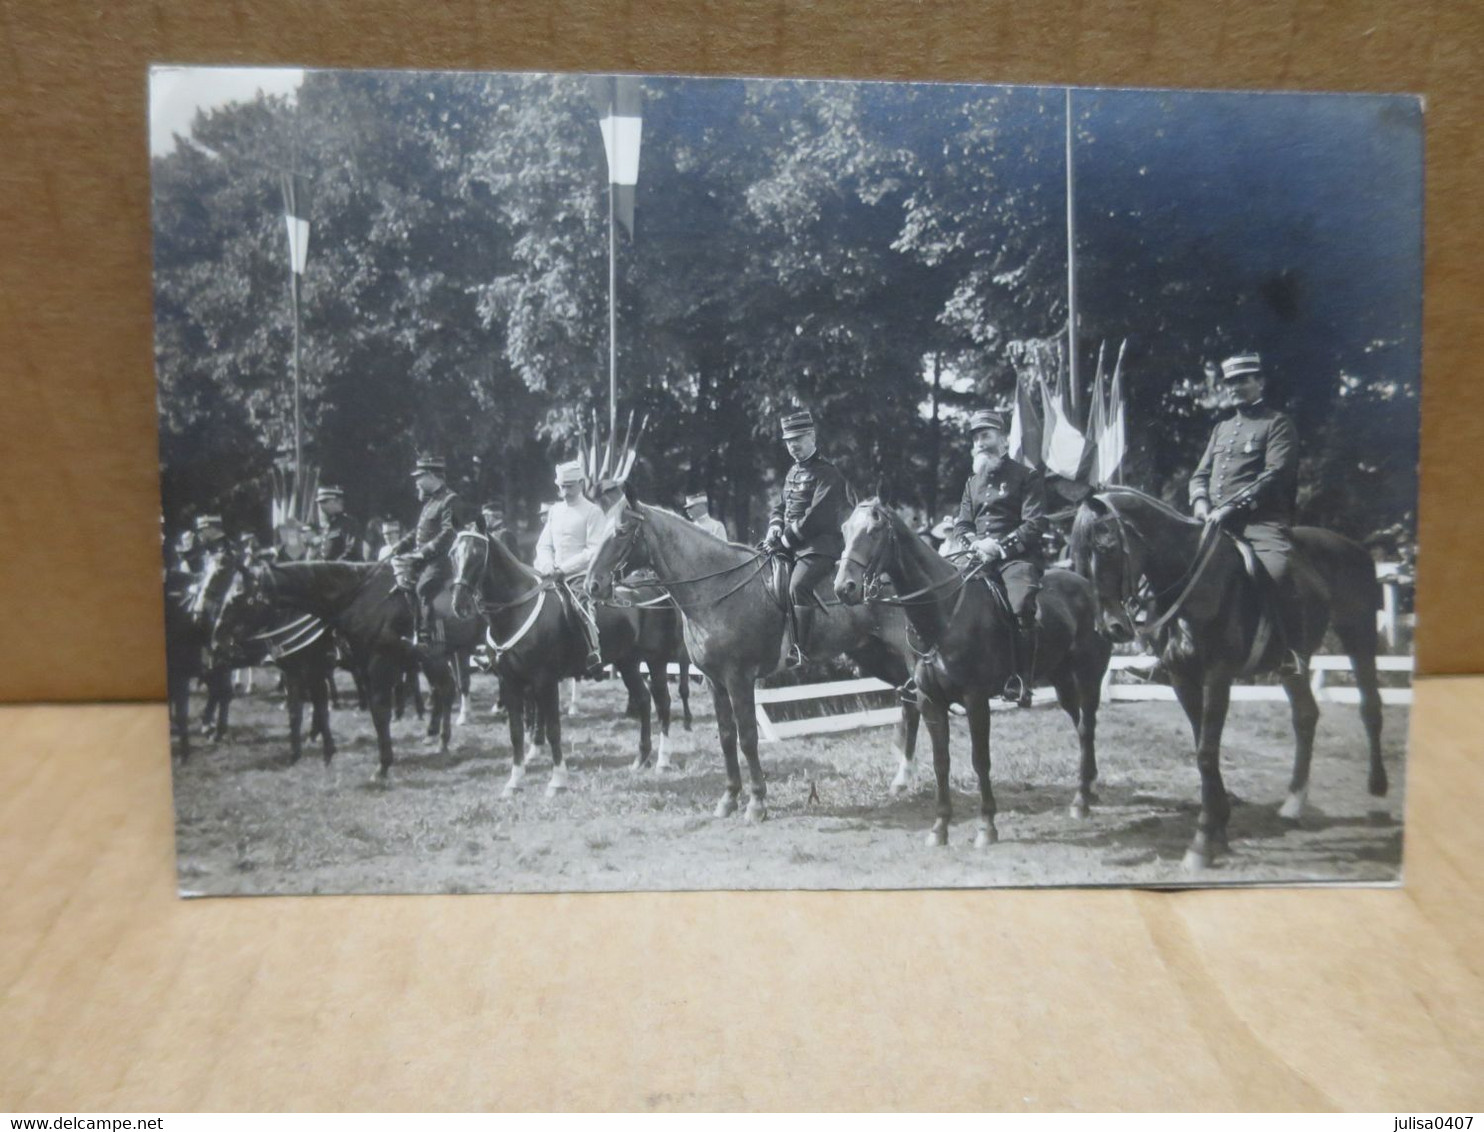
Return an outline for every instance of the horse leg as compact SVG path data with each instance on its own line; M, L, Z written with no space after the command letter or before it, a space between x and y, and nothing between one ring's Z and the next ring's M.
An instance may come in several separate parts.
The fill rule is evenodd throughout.
M334 685L332 667L326 678L320 679L317 674L311 685L311 711L314 728L322 741L322 755L324 764L328 769L336 750L330 724L330 692Z
M682 706L683 724L684 730L688 732L692 730L693 719L690 704L690 663L687 655L683 655L678 664L678 689Z
M462 728L469 722L471 675L468 651L461 650L454 653L452 662L456 673L459 698L459 711L455 723Z
M191 724L189 708L189 680L178 677L169 680L168 694L169 698L169 728L178 740L179 756L181 764L188 762L190 755L190 736Z
M732 692L733 715L740 745L747 761L751 783L751 797L745 815L747 822L758 823L767 820L766 796L767 792L766 783L758 751L758 733L755 700L755 682L749 679Z
M1096 703L1088 704L1083 682L1074 671L1064 670L1053 685L1059 704L1070 718L1078 733L1080 752L1078 788L1070 808L1070 817L1079 820L1086 819L1090 813L1090 807L1098 799L1093 788L1097 775L1095 748ZM1095 681L1092 696L1097 697L1101 689Z
M636 710L629 715L638 718L640 725L640 738L639 753L629 769L639 771L649 764L652 751L652 735L649 688L645 685L638 661L632 659L617 665L619 674L626 688L629 705Z
M1172 686L1178 701L1186 714L1192 730L1192 741L1198 746L1200 742L1205 699L1204 691L1200 682L1191 679L1172 670L1170 674Z
M889 788L891 795L898 795L912 790L915 778L915 747L921 716L919 707L904 703L895 729L894 746L898 755L898 768Z
M998 833L995 823L996 807L991 784L990 735L990 709L987 695L975 694L968 697L966 704L971 741L971 754L972 764L980 787L981 805L975 848L981 850L998 841Z
M1195 835L1184 857L1184 866L1187 871L1195 872L1203 870L1221 853L1228 850L1227 827L1230 811L1230 803L1220 771L1220 745L1230 698L1230 675L1208 676L1203 687L1204 708L1196 760L1201 779L1202 804Z
M512 766L510 776L502 791L502 798L510 798L521 786L525 777L525 730L527 705L533 698L526 687L512 678L502 682L507 710L508 729L512 750Z
M716 817L722 818L735 814L742 786L740 768L737 755L737 733L732 694L732 679L713 682L713 694L719 736L728 780L726 792L716 805L714 812Z
M672 715L672 700L669 691L665 661L647 661L648 682L659 724L658 751L656 765L657 770L668 770L672 767L668 749L668 740Z
M541 700L540 710L547 723L547 738L550 746L553 764L552 774L546 790L547 797L552 797L559 791L567 788L569 784L569 773L563 758L560 701L560 682L552 678L540 687Z
M1368 625L1360 627L1336 624L1335 628L1344 650L1350 658L1360 698L1360 714L1366 731L1369 751L1369 772L1368 789L1370 794L1377 797L1386 797L1389 785L1381 750L1382 706L1377 675L1375 631Z
M378 742L379 764L373 782L384 783L388 780L393 760L390 720L393 690L406 671L400 656L382 654L374 655L368 666L368 676L370 699L370 710Z
M302 675L286 675L286 703L289 725L290 751L290 765L298 764L302 755L302 745L301 734L303 717L304 679Z
M1283 819L1296 822L1301 818L1307 795L1314 737L1320 712L1308 680L1302 675L1283 675L1281 681L1290 702L1295 739L1295 755L1288 795L1278 811Z
M933 763L936 785L936 821L925 839L929 847L945 847L948 843L948 834L952 813L950 781L949 721L946 702L926 698L920 700L922 716L926 723L933 749Z

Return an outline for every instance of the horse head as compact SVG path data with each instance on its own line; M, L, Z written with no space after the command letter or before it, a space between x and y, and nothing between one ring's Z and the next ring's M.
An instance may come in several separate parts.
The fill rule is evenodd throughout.
M860 604L865 598L867 590L878 575L886 571L888 552L894 552L897 535L895 515L877 498L871 498L857 505L842 527L845 545L837 570L834 586L835 595L846 605Z
M611 510L601 539L588 568L586 588L589 595L598 600L609 600L612 596L615 580L622 571L648 565L639 532L646 519L645 515L632 503L625 499Z
M488 536L471 527L458 532L448 554L452 563L451 604L453 616L461 620L472 617L478 612L472 595L478 588L488 561L490 542Z
M207 556L200 575L195 584L189 610L193 624L198 630L209 631L217 620L225 597L238 572L238 564L235 557L226 551L217 551Z
M1141 569L1135 546L1123 517L1107 496L1094 495L1086 498L1079 506L1073 522L1069 546L1074 571L1092 582L1098 604L1097 625L1099 634L1116 643L1128 643L1135 635L1131 610Z

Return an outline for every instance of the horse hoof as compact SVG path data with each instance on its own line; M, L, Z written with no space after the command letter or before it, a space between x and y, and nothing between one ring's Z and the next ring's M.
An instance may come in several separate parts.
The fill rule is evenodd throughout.
M717 803L714 812L714 816L718 818L726 818L736 813L738 806L737 799L733 796L727 795Z
M889 787L890 794L896 796L908 791L912 783L912 772L909 765L904 761L899 764L899 768Z
M985 849L998 842L997 829L992 825L982 826L977 832L974 844L976 849Z
M554 768L546 789L546 796L549 798L554 796L559 792L567 789L569 785L569 775L565 765L560 765Z
M1083 797L1079 797L1070 805L1070 817L1079 821L1088 819L1090 815L1090 807L1087 800Z
M1185 872L1195 874L1204 872L1210 865L1210 857L1205 853L1189 848L1184 855L1182 862L1182 867Z
M1279 809L1279 817L1286 821L1296 822L1301 819L1305 803L1305 792L1301 791L1289 794Z
M648 761L645 756L641 755L636 757L630 765L630 771L634 773L639 773L648 765Z
M1368 784L1368 792L1375 797L1387 797L1389 786L1387 775L1383 771L1370 777Z
M939 848L946 847L948 843L948 835L946 826L935 826L927 835L925 839L925 844L931 848Z
M467 725L468 723L467 713L461 711L454 721L456 726L462 727Z
M526 775L524 767L518 766L512 768L510 776L502 790L501 798L510 799L521 787Z
M765 804L755 799L750 801L745 813L745 820L752 824L760 824L766 821L768 816Z

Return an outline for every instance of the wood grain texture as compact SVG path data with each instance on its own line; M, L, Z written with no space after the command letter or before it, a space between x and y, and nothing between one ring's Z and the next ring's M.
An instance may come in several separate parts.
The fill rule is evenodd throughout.
M1484 801L1475 722L1484 708L1484 678L1421 681L1415 706L1405 890L1054 891L175 899L163 706L0 708L0 905L0 1108L51 1112L225 1109L744 1109L777 1108L1478 1110L1484 1100L1484 831L1475 817Z
M7 211L0 271L0 353L5 431L0 453L0 624L0 700L161 698L164 686L156 528L158 511L151 334L146 68L152 62L498 69L569 69L1236 88L1413 91L1428 97L1428 159L1420 666L1431 673L1484 670L1484 606L1458 599L1484 584L1484 525L1472 518L1484 439L1484 384L1476 378L1484 337L1484 154L1481 150L1483 7L1467 2L1260 0L1220 6L1163 0L908 2L901 0L718 0L604 4L579 0L519 0L493 5L469 0L412 7L393 2L117 2L0 0L0 193Z

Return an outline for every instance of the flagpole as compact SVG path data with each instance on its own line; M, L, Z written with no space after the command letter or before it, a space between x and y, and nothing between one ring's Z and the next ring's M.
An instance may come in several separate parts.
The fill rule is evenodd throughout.
M294 466L295 486L297 490L302 480L302 425L300 363L300 323L299 278L291 257L290 269L291 301L293 324L293 340L292 371L294 404L293 408Z
M1074 405L1077 399L1078 381L1076 330L1077 326L1076 311L1074 197L1073 144L1072 88L1068 87L1065 93L1065 147L1067 254L1068 333L1068 374L1071 394Z
M610 443L617 433L616 376L616 247L615 186L610 176L608 189L609 205L609 279L610 383Z

